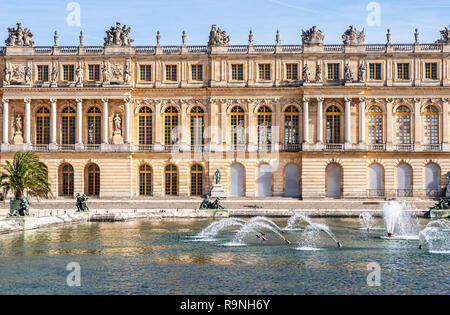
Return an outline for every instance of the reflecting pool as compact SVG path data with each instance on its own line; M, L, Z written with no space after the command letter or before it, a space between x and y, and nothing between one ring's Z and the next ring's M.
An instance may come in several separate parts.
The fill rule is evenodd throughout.
M239 244L234 243L239 225L221 229L213 238L199 238L198 233L211 224L213 220L148 220L108 223L81 223L12 234L0 235L0 294L428 294L450 294L450 253L446 251L434 252L427 249L418 250L419 238L393 239L386 238L382 219L374 219L370 230L362 228L358 218L339 218L315 219L313 221L327 226L343 247L339 249L334 240L325 233L314 234L314 244L304 244L305 229L300 225L283 231L282 235L290 244L270 229L264 232L264 240L251 231L244 236ZM76 261L81 267L81 287L71 287L66 284L66 265ZM367 266L373 262L380 264L380 286L368 286L367 281L370 271ZM288 218L272 220L278 227L286 227ZM419 227L423 229L429 221L420 219Z

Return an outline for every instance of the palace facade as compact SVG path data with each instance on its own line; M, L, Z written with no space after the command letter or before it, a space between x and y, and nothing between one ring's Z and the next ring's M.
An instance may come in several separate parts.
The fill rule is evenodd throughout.
M351 26L342 36L343 45L326 45L321 31L316 26L302 33L302 44L282 46L278 31L275 45L254 45L252 32L247 45L230 45L226 33L213 25L207 46L187 46L184 31L181 46L161 46L159 31L156 46L132 46L130 28L118 24L107 31L104 46L85 46L82 33L78 46L59 46L56 31L53 47L35 47L31 32L19 24L9 30L6 47L0 48L2 115L0 163L10 158L18 151L36 151L48 167L55 198L72 197L77 191L102 198L139 198L166 196L191 196L209 194L218 168L221 173L221 182L228 196L281 196L313 198L437 197L447 183L446 174L450 169L450 36L447 28L441 32L441 38L432 44L421 44L416 30L414 44L392 44L388 30L386 44L364 44L364 34Z

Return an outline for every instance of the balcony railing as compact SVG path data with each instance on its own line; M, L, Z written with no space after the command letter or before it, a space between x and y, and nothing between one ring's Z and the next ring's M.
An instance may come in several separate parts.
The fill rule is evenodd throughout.
M202 144L198 145L191 145L191 152L203 152L204 150L204 145Z
M58 150L61 151L74 151L75 149L75 144L59 144L58 146Z
M270 152L272 147L271 144L258 144L258 151L261 152Z
M84 146L84 150L87 151L100 151L101 149L101 145L99 144L85 144Z
M398 144L394 145L394 150L397 151L413 151L414 149L414 145L412 144Z
M368 144L367 146L367 150L370 151L385 151L386 149L386 144Z
M49 150L49 145L47 144L32 144L31 149L32 151L37 152L48 152Z
M367 189L367 197L370 198L381 198L385 197L385 190L383 189Z
M135 145L135 149L136 151L145 152L152 152L153 150L153 145L149 144L150 145L144 144L146 145L138 144L140 145Z
M246 145L244 144L232 144L231 146L231 150L237 152L245 152L246 150Z
M344 144L325 144L324 149L326 151L344 151Z
M397 197L413 197L413 189L397 189Z
M442 151L442 144L424 144L423 146L423 150L428 151Z
M173 144L175 145L164 145L164 152L178 152L180 148L178 144Z
M302 145L297 143L298 144L292 143L285 143L287 144L283 144L282 150L286 152L298 152L302 150Z

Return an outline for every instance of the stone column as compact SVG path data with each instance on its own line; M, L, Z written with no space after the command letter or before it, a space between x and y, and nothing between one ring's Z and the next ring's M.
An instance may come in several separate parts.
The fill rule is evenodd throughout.
M309 98L305 98L307 97L303 98L303 143L309 143Z
M360 103L359 104L359 142L360 144L364 144L366 143L365 134L365 99L366 98L362 97L360 98L359 99Z
M125 135L124 139L125 143L130 143L130 130L131 126L130 119L130 106L131 98L128 97L124 99L125 103Z
M51 105L51 144L56 144L57 142L57 118L56 120L57 114L56 110L57 100L55 99L50 99Z
M323 102L324 98L317 98L317 142L318 144L322 144L323 142Z
M109 129L108 110L108 99L106 98L104 99L102 99L103 105L103 144L108 144L109 133Z
M9 100L4 98L2 99L3 107L3 139L2 143L5 144L9 144Z
M25 139L24 139L26 144L31 144L31 99L25 99Z
M351 106L350 108L351 102L351 98L345 98L345 143L349 144L350 142L351 144Z
M83 116L82 103L83 100L81 98L77 98L76 100L77 106L77 114L76 118L77 120L77 124L76 141L77 145L81 145L83 144L82 133L83 129L82 128L82 120Z

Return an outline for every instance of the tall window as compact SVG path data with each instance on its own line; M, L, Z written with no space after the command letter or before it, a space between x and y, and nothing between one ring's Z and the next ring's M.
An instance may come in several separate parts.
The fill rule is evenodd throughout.
M88 65L89 75L88 79L90 80L88 81L100 81L100 65Z
M38 73L37 81L43 82L47 82L49 81L48 70L48 65L37 65Z
M202 81L203 79L203 66L198 64L194 65L191 65L191 77L193 81Z
M173 145L178 143L178 110L174 107L170 107L165 110L164 117L164 141L165 145Z
M326 139L327 143L333 144L337 144L341 143L341 113L340 109L336 106L332 106L328 107L326 111Z
M149 107L145 106L146 107L142 107L139 111L138 117L139 125L139 144L142 145L148 145L152 144L152 111Z
M398 63L397 66L397 79L400 80L409 80L409 63Z
M432 80L436 80L437 78L437 63L425 63L425 79Z
M258 110L257 121L258 119L258 143L261 147L261 145L271 144L271 135L272 119L272 115L271 110L269 107L265 106L261 106Z
M165 191L166 195L170 196L174 196L177 195L178 191L177 192L178 186L177 166L170 164L166 166L165 171Z
M101 142L101 110L96 107L91 107L88 111L88 122L87 120L88 128L88 144L100 144Z
M369 66L369 79L372 80L381 80L381 63L370 63Z
M177 65L166 65L166 81L177 81Z
M62 130L61 135L61 144L75 144L76 112L73 108L68 106L69 107L64 108L62 112L61 123Z
M151 65L140 65L140 80L143 81L151 81Z
M140 167L139 172L139 189L140 195L147 196L151 196L152 192L152 171L151 167L147 164L145 164Z
M202 108L198 106L196 106L191 110L190 117L190 125L191 141L191 145L201 145L203 144L203 140L204 118L204 112Z
M298 144L299 142L299 110L294 106L290 106L286 109L285 114L285 144Z
M269 64L260 64L258 65L259 69L259 77L258 75L259 80L270 80L271 78L271 65Z
M201 165L197 164L191 167L191 195L202 195L203 193L203 168Z
M410 109L406 106L401 105L397 108L395 113L396 129L396 140L397 144L411 144L411 114Z
M244 111L241 107L237 106L236 106L231 109L230 121L231 125L231 141L232 145L245 144L245 120Z
M37 111L36 116L36 144L49 144L50 140L50 112L47 108L43 107L42 107Z
M66 81L74 81L74 65L63 65L63 80Z
M381 108L378 106L371 106L368 112L368 120L367 124L368 132L368 143L371 144L383 144L383 114Z
M339 80L339 64L337 63L328 63L327 66L327 80Z
M100 170L97 164L92 164L88 166L87 174L88 176L88 195L98 196L100 191Z
M430 105L425 108L424 113L424 144L439 144L439 114L438 109L434 106Z
M62 169L62 195L67 196L73 196L74 192L74 170L71 164L65 164Z
M243 81L243 64L232 64L231 67L231 80L236 81Z
M286 64L286 80L298 80L298 64L296 63L290 63Z

